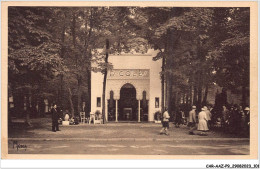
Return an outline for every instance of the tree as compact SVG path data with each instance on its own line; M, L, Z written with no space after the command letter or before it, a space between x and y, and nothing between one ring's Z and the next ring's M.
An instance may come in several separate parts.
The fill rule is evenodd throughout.
M101 72L104 76L103 83L102 106L102 113L104 122L106 121L105 116L105 94L107 75L107 71L113 68L113 65L110 63L108 61L109 54L119 54L122 52L139 52L143 53L147 51L147 43L145 39L140 36L136 33L138 30L133 22L135 17L135 13L134 8L120 7L112 8L102 8L103 13L100 15L100 19L99 40L103 45L105 41L105 49L98 55L101 55L101 59L98 63L98 67L95 69Z
M150 19L160 20L158 24L153 24L153 20L150 25L156 25L154 28L154 33L149 42L153 44L154 47L164 49L164 51L159 53L155 59L159 59L164 55L166 59L165 71L167 90L167 99L169 111L171 111L171 103L173 99L177 101L175 107L178 105L179 95L188 95L190 88L189 82L193 84L195 91L198 91L199 106L201 101L202 81L203 83L202 74L203 70L202 63L205 62L207 53L211 47L206 44L209 38L208 32L212 24L212 9L206 8L157 8L162 12L159 16L151 15ZM171 98L174 92L177 98ZM154 9L152 8L147 11L154 11Z
M237 92L237 90L241 90L242 86L242 105L246 107L246 97L249 96L249 60L250 56L249 51L250 39L249 41L250 34L249 30L250 25L249 20L250 22L250 12L249 8L230 8L228 11L228 15L226 18L226 22L224 30L227 32L225 38L223 38L221 42L214 52L211 54L214 59L215 75L216 83L222 86L232 90L233 92Z
M197 104L198 108L207 103L207 97L208 89L214 84L230 89L235 92L242 90L242 101L245 106L249 88L249 22L250 16L249 8L187 8L171 7L167 8L139 7L77 7L73 8L63 7L44 8L38 7L9 7L8 38L9 43L8 52L9 87L14 93L19 91L23 96L27 94L27 103L31 102L31 97L40 98L47 97L57 102L65 108L70 108L72 114L82 111L81 106L82 101L86 101L90 108L90 82L92 70L99 71L104 75L104 85L102 99L103 107L102 113L104 117L106 72L114 66L108 62L108 54L119 54L123 52L134 52L145 53L149 47L160 50L153 61L162 61L161 81L162 91L162 111L164 111L164 96L166 99L166 104L170 112L178 107L181 102L187 104ZM91 61L97 61L97 67L91 67ZM109 41L109 49L106 42ZM104 49L101 53L98 49Z
M50 27L51 23L52 14L51 9L47 9L35 7L36 8L24 7L10 7L8 11L8 58L8 79L9 85L14 93L22 96L26 96L27 107L31 106L33 101L37 101L31 98L38 98L44 94L41 87L46 79L53 78L58 70L63 66L63 62L58 54L59 44L53 40ZM18 112L24 106L18 103L19 107L16 106Z

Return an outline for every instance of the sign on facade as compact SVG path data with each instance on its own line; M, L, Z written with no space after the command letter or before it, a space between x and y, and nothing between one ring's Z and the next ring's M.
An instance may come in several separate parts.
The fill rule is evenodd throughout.
M149 79L150 75L149 73L149 69L114 69L108 72L108 79Z

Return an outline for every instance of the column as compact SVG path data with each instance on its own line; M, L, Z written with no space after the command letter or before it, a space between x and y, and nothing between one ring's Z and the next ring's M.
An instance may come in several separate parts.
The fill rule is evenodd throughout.
M118 100L116 100L116 107L115 118L115 122L118 122Z
M108 100L106 98L105 105L105 117L104 121L107 122L108 122L108 103L107 105Z
M138 122L140 122L140 100L138 100Z
M147 100L148 113L147 111L148 115L147 119L149 119L146 121L150 122L148 121L154 121L152 120L154 119L150 120L151 117L154 117L150 115L151 111L150 113L150 107L149 100Z

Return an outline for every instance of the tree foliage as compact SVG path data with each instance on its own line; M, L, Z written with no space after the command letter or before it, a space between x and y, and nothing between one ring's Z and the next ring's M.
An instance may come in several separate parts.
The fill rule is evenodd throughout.
M181 98L186 97L186 104L206 104L208 88L214 84L238 91L242 87L244 97L249 86L249 27L250 13L249 8L210 8L154 7L50 7L9 7L8 14L8 71L9 86L13 90L24 88L30 89L28 93L32 93L38 96L51 98L70 110L74 109L78 112L81 111L82 101L86 102L90 108L90 85L91 71L99 71L105 74L108 69L112 69L113 65L105 60L108 54L133 53L145 53L150 47L160 51L154 59L154 61L164 60L161 74L162 84L166 83L168 96L168 108L173 103L173 107L179 104ZM109 40L109 49L106 49L106 40ZM91 68L91 63L95 62L96 66Z
M178 102L181 98L176 98L174 93L176 92L186 97L190 104L195 103L199 108L202 104L206 104L207 95L209 86L215 84L232 89L244 86L248 87L249 79L249 8L180 8L174 7L172 8L140 8L139 11L147 19L139 20L139 25L143 30L142 34L145 34L151 46L156 49L160 49L160 51L154 60L158 60L162 58L166 58L165 70L160 73L166 77L166 82L170 82L168 85L169 97L174 96L173 101L168 102ZM169 103L168 107L172 105ZM204 92L204 98L202 95Z

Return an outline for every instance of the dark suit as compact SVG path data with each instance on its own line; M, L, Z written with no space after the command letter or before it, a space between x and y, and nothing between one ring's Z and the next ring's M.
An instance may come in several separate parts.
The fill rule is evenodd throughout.
M52 115L52 131L58 131L59 129L58 121L59 115L57 109L53 108L52 109L51 111Z

